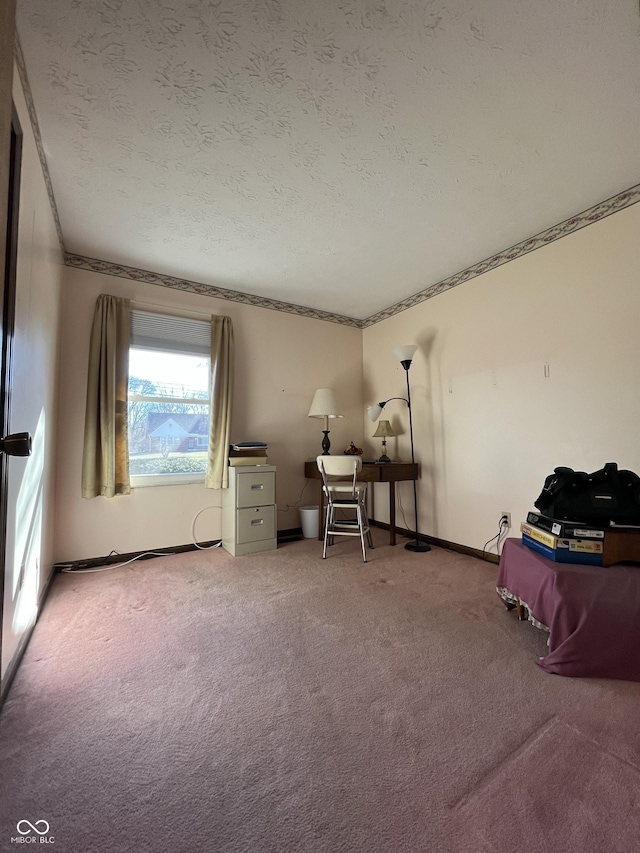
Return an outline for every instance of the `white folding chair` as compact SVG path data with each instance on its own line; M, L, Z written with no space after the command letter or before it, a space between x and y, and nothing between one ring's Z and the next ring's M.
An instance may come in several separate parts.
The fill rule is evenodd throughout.
M356 478L363 464L359 456L346 456L319 455L316 460L322 479L323 492L327 502L324 526L323 551L322 557L326 560L327 546L334 536L359 536L362 544L363 561L367 562L365 539L366 533L369 546L374 548L366 510L366 483L359 483ZM347 511L355 512L355 516L343 517ZM340 517L336 512L341 511Z

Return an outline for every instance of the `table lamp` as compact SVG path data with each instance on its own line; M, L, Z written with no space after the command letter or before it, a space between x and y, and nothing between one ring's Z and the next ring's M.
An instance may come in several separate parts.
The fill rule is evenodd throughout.
M323 431L324 435L322 442L322 455L329 455L330 447L328 420L330 418L340 418L344 417L342 409L337 400L333 389L326 388L316 390L308 415L309 417L320 418L324 418L324 427Z
M386 453L386 438L395 436L395 434L391 427L389 420L379 420L376 431L372 436L382 438L382 456L376 461L381 462L392 462Z

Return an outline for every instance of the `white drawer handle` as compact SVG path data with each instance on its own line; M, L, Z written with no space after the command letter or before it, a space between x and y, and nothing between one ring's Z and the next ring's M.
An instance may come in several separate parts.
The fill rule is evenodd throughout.
M261 525L265 522L264 521L263 519L259 519L255 520L252 520L251 523L252 526Z

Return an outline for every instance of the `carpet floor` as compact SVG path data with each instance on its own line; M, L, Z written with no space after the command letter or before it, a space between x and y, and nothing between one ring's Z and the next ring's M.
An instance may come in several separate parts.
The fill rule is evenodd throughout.
M202 851L236 853L507 853L521 847L540 853L627 853L640 847L640 684L602 679L570 679L546 674L535 663L545 652L545 634L506 610L494 591L498 566L438 548L422 555L389 546L385 532L376 529L369 563L361 562L356 540L338 540L323 562L317 540L290 542L269 553L234 558L219 549L153 559L98 573L57 575L0 717L0 850L49 843L59 853L98 853Z

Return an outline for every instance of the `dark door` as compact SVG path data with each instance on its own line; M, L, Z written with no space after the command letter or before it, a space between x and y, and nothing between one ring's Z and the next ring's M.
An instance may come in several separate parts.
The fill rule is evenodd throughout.
M9 435L12 376L12 355L15 309L19 195L22 142L22 131L14 108L12 113L5 266L4 278L1 282L0 347L0 618L3 614L5 571L7 508L11 497L8 493L8 456L13 455L23 456L30 455L31 439L27 433ZM5 695L10 675L9 669L0 683L0 702ZM2 650L0 633L0 659Z

